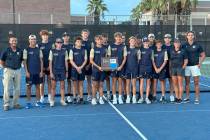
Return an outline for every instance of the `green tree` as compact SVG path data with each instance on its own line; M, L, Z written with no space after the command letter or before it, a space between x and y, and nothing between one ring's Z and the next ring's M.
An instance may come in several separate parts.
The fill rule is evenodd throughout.
M100 22L100 18L101 16L104 17L104 12L107 11L108 11L107 5L105 4L103 0L89 0L89 2L87 6L86 10L90 15L94 17L94 24L99 24Z

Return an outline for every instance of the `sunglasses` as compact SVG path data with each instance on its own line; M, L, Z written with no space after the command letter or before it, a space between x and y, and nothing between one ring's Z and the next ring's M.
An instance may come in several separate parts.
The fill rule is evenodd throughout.
M61 44L64 42L57 42L55 43Z

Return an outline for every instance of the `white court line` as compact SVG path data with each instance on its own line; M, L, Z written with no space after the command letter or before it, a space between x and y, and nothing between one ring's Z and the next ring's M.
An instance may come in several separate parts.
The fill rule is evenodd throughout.
M104 98L115 111L122 117L133 130L144 140L149 140L145 137L147 136L145 136L139 131L137 127L134 126L132 122L127 119L122 112L121 112L108 100L107 100L105 96L103 96Z

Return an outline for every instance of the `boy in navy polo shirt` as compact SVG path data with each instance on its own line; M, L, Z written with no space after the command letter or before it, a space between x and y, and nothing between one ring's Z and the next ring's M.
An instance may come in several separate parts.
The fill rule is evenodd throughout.
M36 101L37 99L35 106L40 107L42 107L43 106L40 101L40 84L42 84L43 80L43 55L41 50L37 47L36 46L36 36L34 35L30 35L29 38L29 47L25 48L23 53L24 65L26 73L26 89L27 101L26 108L29 109L32 107L31 100L31 89L32 85L35 85L36 87Z
M73 44L70 43L70 37L69 33L65 32L63 34L63 40L64 42L62 48L67 50L67 51L69 55L70 50L73 48ZM69 103L73 102L72 101L71 95L72 97L71 91L72 87L71 89L71 65L69 61L68 66L68 76L67 81L68 83L67 92L68 90L67 94L68 92L67 102Z
M123 80L122 79L124 75L124 66L126 62L127 51L126 46L122 44L122 33L118 32L114 33L115 43L108 47L108 55L112 57L117 57L118 62L118 66L117 70L111 72L112 82L112 88L113 100L113 104L117 104L117 101L118 101L119 104L123 104L122 93L122 84ZM118 91L119 95L118 100L117 99L116 92L117 82L118 80Z
M169 68L170 53L170 49L171 50L173 49L173 45L171 43L171 34L165 34L164 37L164 42L163 49L166 49L168 54L168 58L169 60L167 61L166 70L166 78L168 79L170 88L170 102L174 102L175 98L174 99L173 88L172 79L170 75Z
M156 40L156 47L153 51L152 56L152 61L154 70L155 70L153 78L154 78L153 81L154 81L153 86L153 98L154 102L156 98L157 84L158 80L160 80L161 86L162 95L160 99L160 102L165 103L166 103L165 92L165 80L167 75L166 74L166 66L168 59L168 55L167 50L163 49L162 46L162 42L160 40Z
M111 72L109 71L104 72L106 73L106 77L105 81L106 79L106 83L107 97L109 99L111 99L110 90L110 76ZM103 33L102 32L103 44L103 48L104 46L107 50L109 46L108 40L108 38L107 34Z
M102 37L101 35L97 35L96 37L95 35L95 41L96 45L91 49L90 54L90 62L92 65L92 81L93 79L92 88L92 102L91 100L92 105L96 105L97 104L96 99L96 92L98 89L98 91L100 95L99 100L99 104L104 104L103 97L103 83L105 79L106 76L104 71L102 70L101 65L101 59L107 55L107 50L106 48L102 46Z
M48 102L50 101L51 91L50 75L49 62L48 57L49 59L49 53L52 47L52 43L50 42L49 41L49 32L46 30L41 30L40 32L40 36L42 40L43 41L39 44L38 45L41 50L42 50L43 56L43 80L44 80L42 85L41 86L41 91L42 89L41 95L42 93L40 101L42 103L44 103L44 92L45 78L47 77L48 93Z
M50 106L53 107L55 102L54 99L56 92L56 83L59 82L60 82L60 90L61 98L60 102L62 106L66 106L67 105L65 101L65 80L68 76L68 54L67 50L63 49L62 50L63 40L59 38L57 38L55 44L55 49L53 49L50 51L49 58L50 75L51 77L51 91L52 95L50 101Z
M80 37L76 37L75 41L75 45L73 49L71 51L70 49L69 58L70 62L72 66L71 73L71 78L73 82L73 103L76 104L76 103L83 104L85 103L83 97L83 83L85 79L84 69L87 62L87 53L86 49L82 48L82 38ZM78 93L78 99L77 96L76 96L77 94L75 93Z
M139 62L139 70L140 86L140 96L141 96L139 100L138 99L138 103L143 103L144 101L143 95L144 91L144 87L143 89L144 84L144 80L146 80L146 96L145 100L147 104L151 104L151 102L149 98L151 82L151 78L153 78L153 72L152 67L153 69L152 62L152 49L153 48L149 47L149 41L147 37L144 37L142 40L143 43L143 47L140 48L141 54L141 58Z
M87 94L88 92L87 101L89 101L90 103L91 99L91 79L92 69L89 59L91 47L91 42L89 40L89 34L90 34L89 30L85 29L84 28L81 32L82 40L83 38L82 45L82 46L85 50L86 48L87 54L87 63L85 67L84 71L87 81Z
M4 87L4 91L3 100L4 100L3 107L5 111L8 111L10 108L10 91L12 85L14 87L13 102L12 104L13 108L18 109L22 108L18 102L20 94L21 76L21 70L20 70L23 59L23 53L21 49L17 47L17 38L13 35L9 37L9 41L10 47L4 49L1 55L0 62L4 69L3 73L3 77L2 82Z
M127 93L126 103L130 103L130 85L132 82L132 103L135 104L137 103L136 98L136 80L138 76L138 64L140 57L140 50L136 48L136 43L137 39L133 36L129 38L129 42L130 46L127 49L127 60L125 66L125 70L126 86L126 95Z

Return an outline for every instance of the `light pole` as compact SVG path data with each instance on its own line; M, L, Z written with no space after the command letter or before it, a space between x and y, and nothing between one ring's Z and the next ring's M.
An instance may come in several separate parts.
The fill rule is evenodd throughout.
M16 15L15 6L15 0L12 0L12 4L13 12L12 10L13 14L13 24L15 24L15 20L16 18L15 13Z

